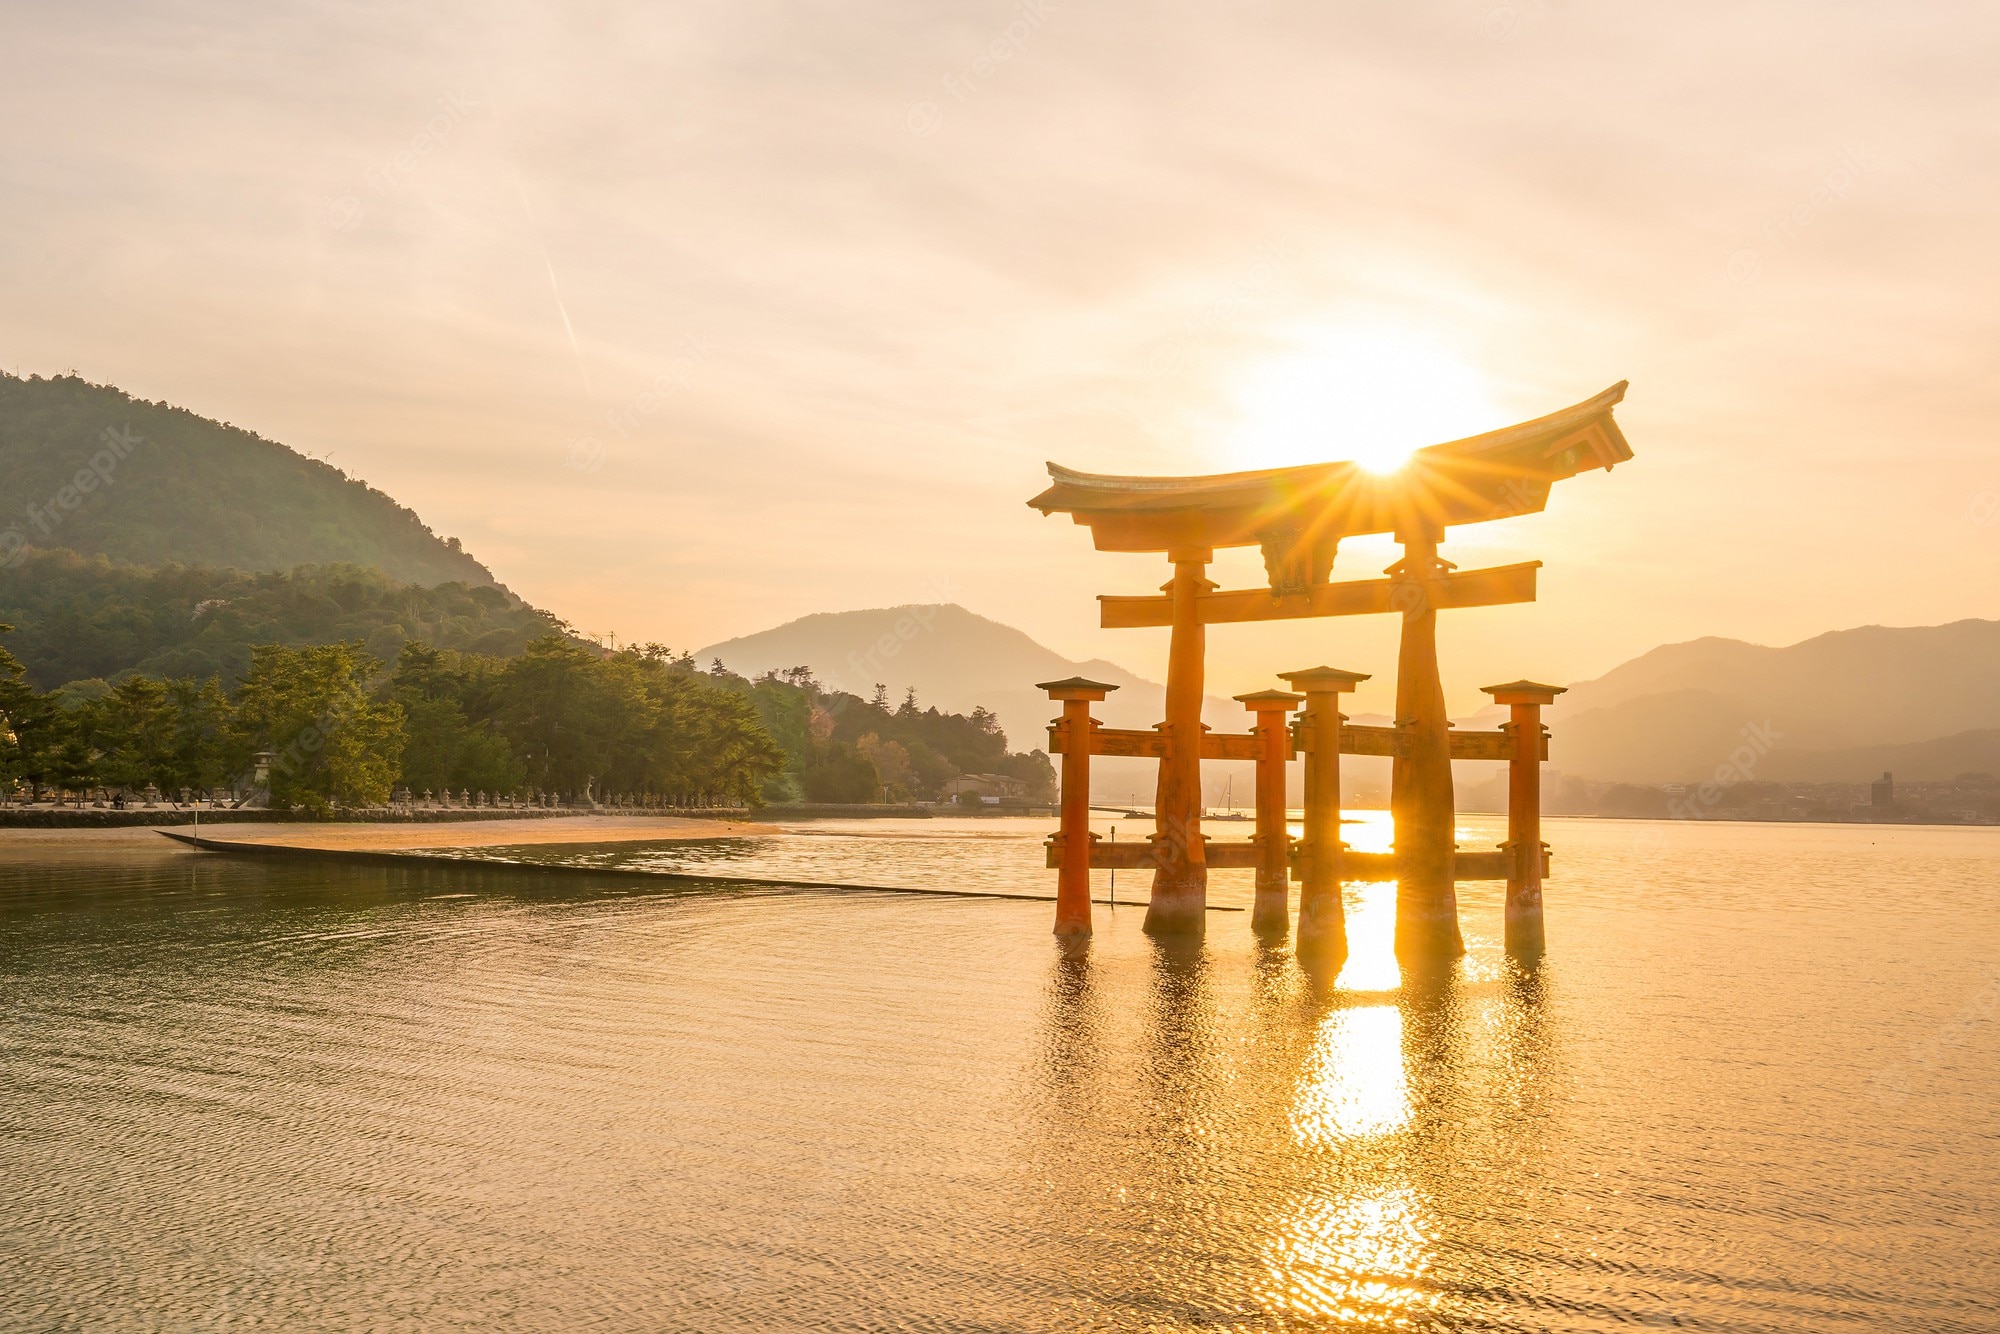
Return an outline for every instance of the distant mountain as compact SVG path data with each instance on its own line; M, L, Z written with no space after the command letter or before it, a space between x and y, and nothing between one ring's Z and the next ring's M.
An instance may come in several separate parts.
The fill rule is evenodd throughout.
M402 583L491 585L492 574L452 539L440 539L410 509L329 465L242 429L71 376L22 378L0 373L0 561L25 548L65 549L144 567L173 563L263 571L342 563L375 568Z
M1018 630L951 603L913 605L810 615L765 631L708 646L694 655L704 666L715 658L744 676L808 665L825 686L866 697L878 682L896 699L913 686L921 703L957 713L982 705L997 714L1016 748L1046 747L1044 728L1056 710L1034 683L1078 675L1119 686L1098 715L1116 726L1153 726L1163 710L1163 687L1106 660L1070 661ZM1239 704L1210 697L1207 707L1223 718L1244 712Z
M1856 747L1825 751L1778 746L1757 769L1755 777L1770 781L1865 781L1889 771L1908 781L1941 781L1969 773L2000 775L2000 729L1977 729L1924 741Z
M705 647L694 655L704 667L714 658L747 677L806 665L826 686L866 697L881 682L895 699L913 685L922 704L962 713L980 705L997 713L1014 749L1047 748L1046 725L1058 710L1033 683L1079 675L1121 687L1094 711L1109 727L1151 728L1164 713L1164 687L1106 660L1070 661L1020 631L953 604L927 604L810 615L772 629ZM1158 768L1154 761L1105 757L1093 762L1093 791L1098 800L1150 805ZM1343 788L1350 800L1379 804L1387 799L1389 761L1357 755L1342 762ZM1204 791L1211 804L1222 805L1226 792L1241 807L1252 803L1252 765L1244 762L1210 762L1203 765ZM1203 719L1215 731L1247 732L1251 719L1240 702L1206 695ZM1505 717L1491 709L1457 722L1460 727L1495 727ZM1460 764L1461 784L1489 775L1491 764ZM1302 800L1299 766L1290 775L1292 804ZM1393 720L1383 715L1355 715L1353 721L1383 726Z
M704 667L714 658L744 676L808 665L824 685L865 697L880 682L895 700L913 686L921 704L960 713L981 705L998 715L1013 749L1047 749L1046 724L1059 710L1034 683L1080 675L1120 687L1096 712L1101 720L1116 727L1151 727L1161 721L1165 688L1106 660L1070 661L1018 630L953 604L925 604L810 615L762 632L708 646L695 655ZM1147 760L1099 760L1094 788L1101 795L1150 801L1155 766ZM1246 731L1249 719L1241 704L1209 695L1204 720L1217 730ZM1210 765L1204 775L1217 795L1237 766ZM1237 777L1235 790L1248 800L1247 778Z
M1572 688L1550 712L1551 768L1587 778L1631 782L1695 781L1712 775L1744 742L1744 728L1768 725L1778 736L1774 747L1757 761L1754 777L1779 781L1862 781L1888 768L1909 779L1943 779L1968 771L2000 772L1989 731L2000 728L2000 621L1965 620L1935 627L1865 627L1829 633L1783 648L1715 638L1664 646Z

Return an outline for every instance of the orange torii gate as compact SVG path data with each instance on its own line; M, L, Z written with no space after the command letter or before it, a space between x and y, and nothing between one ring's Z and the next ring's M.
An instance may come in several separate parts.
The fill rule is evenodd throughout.
M1396 473L1377 476L1348 461L1183 479L1101 476L1048 465L1053 484L1029 505L1088 526L1099 551L1164 553L1174 569L1160 596L1101 596L1101 622L1105 628L1171 627L1164 721L1151 730L1106 729L1089 712L1113 687L1081 679L1042 683L1065 711L1051 728L1052 749L1063 755L1063 814L1048 860L1060 870L1056 930L1063 935L1089 935L1088 871L1093 867L1150 867L1155 874L1145 927L1151 932L1198 931L1204 926L1208 867L1257 868L1254 927L1286 930L1288 874L1301 879L1299 943L1345 950L1339 883L1345 879L1397 879L1397 955L1416 959L1462 954L1454 885L1458 879L1507 880L1507 948L1525 956L1542 952L1541 884L1547 860L1539 832L1539 766L1547 751L1539 712L1562 688L1523 681L1485 689L1513 712L1497 732L1451 731L1436 660L1436 614L1443 609L1533 601L1540 561L1462 572L1436 553L1449 526L1541 512L1554 482L1633 457L1612 415L1627 386L1622 382L1592 399L1533 421L1416 451ZM1237 697L1257 719L1249 734L1211 734L1201 722L1206 627L1237 622L1392 612L1402 615L1394 727L1351 727L1336 706L1366 676L1324 667L1281 674L1300 694L1266 691ZM1091 754L1153 757L1160 761L1154 832L1146 844L1100 845L1088 829L1089 758ZM1343 848L1339 833L1339 757L1341 753L1391 756L1395 851L1363 855ZM1452 759L1507 760L1510 768L1509 841L1494 853L1459 852L1453 844ZM1256 760L1258 835L1248 843L1211 843L1201 831L1201 759ZM1329 582L1341 537L1390 534L1404 551L1382 579ZM1221 592L1204 574L1216 548L1253 545L1261 548L1269 587ZM1284 819L1284 763L1301 751L1307 755L1305 835L1294 857ZM1295 734L1284 720L1303 703Z

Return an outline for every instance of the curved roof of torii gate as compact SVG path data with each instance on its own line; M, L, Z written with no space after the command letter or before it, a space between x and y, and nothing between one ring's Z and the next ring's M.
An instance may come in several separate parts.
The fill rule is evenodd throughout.
M1028 503L1045 514L1065 512L1092 528L1097 548L1115 551L1163 551L1178 547L1223 547L1307 540L1311 545L1332 544L1342 536L1427 530L1542 511L1552 483L1587 470L1611 467L1634 456L1611 413L1628 387L1623 381L1592 398L1529 422L1420 449L1396 472L1377 476L1348 461L1192 477L1130 477L1083 473L1048 463L1053 485Z

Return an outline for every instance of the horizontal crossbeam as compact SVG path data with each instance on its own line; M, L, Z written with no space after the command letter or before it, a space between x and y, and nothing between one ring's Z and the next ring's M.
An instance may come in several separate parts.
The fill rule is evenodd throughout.
M1154 866L1151 840L1146 838L1116 842L1100 839L1093 842L1090 863L1093 869L1147 869ZM1204 839L1205 864L1212 869L1253 869L1257 864L1258 847L1254 841L1216 841ZM1060 834L1048 841L1046 865L1052 869L1060 866Z
M1151 840L1142 838L1117 843L1098 838L1092 843L1090 865L1094 869L1148 869L1154 866ZM1461 881L1504 881L1510 876L1512 853L1501 850L1488 852L1460 851L1454 855L1454 879ZM1341 855L1341 879L1345 881L1385 881L1398 879L1395 854L1344 850ZM1256 841L1205 841L1205 862L1212 869L1254 869L1259 861ZM1051 869L1060 867L1060 834L1048 840L1045 864ZM1292 843L1292 855L1296 864L1301 845ZM1548 874L1548 856L1544 853L1543 875Z
M1532 602L1536 596L1536 575L1540 561L1444 574L1425 584L1394 578L1327 583L1296 594L1280 595L1266 588L1199 593L1196 598L1196 617L1201 625L1408 611L1423 606L1444 609ZM1169 596L1101 595L1101 626L1106 629L1160 627L1172 625L1172 602Z
M1481 852L1460 851L1453 855L1453 879L1459 881L1507 880L1512 864L1511 854L1505 851ZM1398 879L1395 853L1356 852L1349 850L1341 853L1341 880L1346 881L1385 881Z
M1341 754L1395 757L1406 753L1407 734L1394 727L1344 723L1341 727L1340 750ZM1459 760L1509 761L1514 757L1515 741L1512 731L1460 731L1455 729L1448 732L1451 759ZM1313 746L1310 723L1299 728L1296 747L1300 753L1311 753ZM1546 753L1546 740L1544 736L1541 742Z
M1165 735L1156 729L1116 729L1099 727L1092 731L1090 753L1096 755L1161 759L1165 753ZM1252 733L1220 733L1204 732L1201 739L1201 759L1253 760L1257 758L1257 737ZM1068 750L1068 730L1059 724L1050 727L1051 754L1062 754ZM1288 741L1287 758L1291 754Z
M1164 735L1156 729L1118 729L1098 727L1091 732L1091 755L1160 759L1165 753ZM1404 752L1404 734L1394 727L1352 724L1341 725L1340 750L1342 754L1395 757ZM1451 759L1506 761L1514 756L1514 736L1508 731L1449 731ZM1256 733L1204 733L1201 742L1201 759L1254 761L1259 758ZM1286 758L1313 750L1309 722L1300 727L1295 738L1286 742ZM1050 754L1063 754L1068 748L1068 729L1060 724L1050 727ZM1547 738L1542 738L1542 759L1546 760Z

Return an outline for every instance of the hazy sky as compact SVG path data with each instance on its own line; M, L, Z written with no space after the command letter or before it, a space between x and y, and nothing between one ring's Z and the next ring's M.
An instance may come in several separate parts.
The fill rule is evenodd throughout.
M2000 616L2000 454L1993 445L2000 335L2000 9L1972 4L1176 3L511 4L280 7L191 2L5 6L0 69L0 365L21 373L69 370L254 429L365 477L464 542L513 588L585 629L691 647L819 610L954 599L1076 656L1104 655L1158 678L1164 633L1098 631L1093 595L1156 588L1163 560L1093 554L1085 531L1026 509L1048 459L1100 471L1206 472L1422 442L1535 416L1630 379L1622 420L1637 460L1560 486L1548 514L1455 533L1443 553L1463 566L1543 558L1541 603L1448 615L1442 645L1455 707L1493 679L1583 679L1657 643L1717 633L1779 644L1837 627ZM1380 618L1223 629L1211 635L1211 686L1245 691L1310 662L1392 675L1394 624ZM1392 553L1355 543L1335 577L1372 577ZM1255 553L1236 553L1219 573L1232 586L1255 578Z

